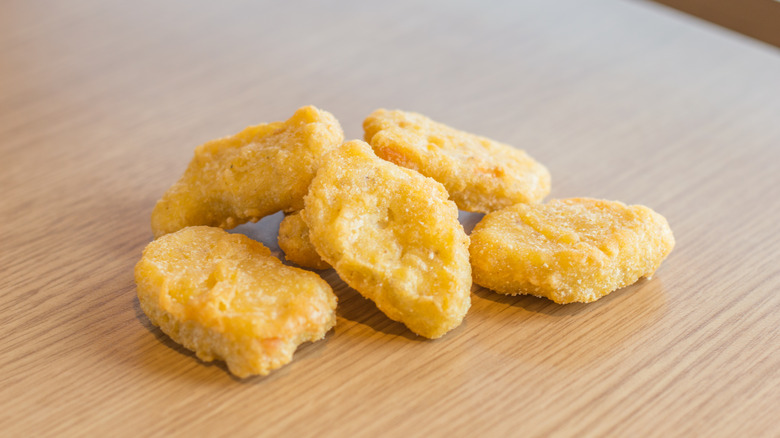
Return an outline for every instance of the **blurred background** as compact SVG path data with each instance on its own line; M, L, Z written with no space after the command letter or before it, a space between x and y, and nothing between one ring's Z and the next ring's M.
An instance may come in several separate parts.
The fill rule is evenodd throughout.
M780 0L654 0L659 3L664 4L685 12L773 45L780 47Z

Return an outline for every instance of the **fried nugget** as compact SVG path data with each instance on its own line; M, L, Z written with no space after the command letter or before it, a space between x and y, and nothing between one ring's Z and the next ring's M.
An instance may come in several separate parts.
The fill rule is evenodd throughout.
M204 361L225 360L231 373L239 377L257 374L263 375L290 362L298 345L306 341L319 341L336 322L335 311L337 300L328 283L312 272L284 265L260 243L240 234L230 234L219 228L198 226L186 228L159 238L148 245L135 269L138 296L142 309L152 322L175 341L193 351Z
M650 278L674 247L675 241L671 230L665 218L647 207L639 205L627 206L619 202L582 198L552 200L544 205L520 204L486 215L471 234L470 252L475 283L500 293L512 295L529 294L548 298L559 304L575 302L591 302L617 289L630 285L642 277Z
M461 323L470 305L471 271L468 252L469 239L458 220L456 204L448 200L447 192L441 184L418 173L379 159L363 141L350 141L327 155L310 187L302 215L310 230L310 240L323 259L335 268L340 277L363 296L374 301L379 309L391 319L402 322L415 333L430 338L440 337Z
M278 245L284 252L286 259L303 267L318 270L330 269L330 265L321 258L312 244L309 238L309 228L303 220L300 211L285 216L280 224L278 238Z
M152 214L152 229L156 237L190 226L203 225L231 228L249 221L255 221L281 210L292 211L303 209L303 198L324 153L343 143L343 132L337 120L329 113L310 106L299 108L289 120L249 127L236 135L208 142L196 148L194 157L181 179L172 186L157 203Z
M365 139L379 157L405 167L413 169L442 183L461 210L486 213L518 203L537 203L550 192L550 175L547 169L523 151L489 139L457 130L416 113L379 109L370 115L364 122Z

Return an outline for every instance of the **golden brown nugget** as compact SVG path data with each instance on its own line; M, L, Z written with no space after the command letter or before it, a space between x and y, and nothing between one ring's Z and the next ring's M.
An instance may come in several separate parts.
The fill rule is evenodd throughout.
M249 127L236 135L208 142L196 148L194 157L181 179L172 186L157 203L152 214L152 227L155 238L188 226L203 225L231 228L249 221L255 221L281 210L292 211L303 209L303 198L325 152L343 143L343 132L338 122L331 114L311 106L299 108L289 120Z
M520 204L486 215L472 232L470 252L475 283L503 294L530 294L548 298L559 304L575 302L591 302L615 290L632 284L642 277L650 278L674 247L675 241L671 230L665 218L647 207L638 205L627 206L619 202L582 198L552 200L544 205Z
M278 244L285 254L286 259L300 266L311 269L320 270L329 269L331 266L320 257L310 240L309 235L309 228L303 220L300 211L285 216L279 226Z
M518 203L535 203L544 198L550 191L550 175L547 169L523 151L489 139L457 130L416 113L379 109L370 115L364 122L365 139L379 157L405 167L413 169L442 183L461 210L486 213Z
M241 377L257 374L263 375L290 362L298 344L321 339L336 322L335 311L337 300L328 283L312 272L284 265L260 243L240 234L230 234L219 228L199 226L186 228L159 238L148 245L135 269L135 276L140 305L152 323L178 343L193 351L203 361L224 360L232 374Z
M361 141L350 141L327 155L310 187L302 214L310 230L310 239L317 251L327 263L333 266L343 280L362 295L370 299L391 319L402 322L415 333L430 338L440 337L461 323L470 305L471 271L468 252L469 239L458 220L458 210L441 184L416 172L400 167L376 157L367 144Z

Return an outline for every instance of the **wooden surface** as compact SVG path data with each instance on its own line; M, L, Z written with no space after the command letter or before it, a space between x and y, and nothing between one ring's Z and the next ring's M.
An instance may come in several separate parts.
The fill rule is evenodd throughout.
M435 2L218 2L10 1L0 4L0 181L2 189L0 208L0 436L173 436L780 436L780 228L780 51L651 3L627 1ZM591 196L649 205L669 218L678 245L652 280L640 282L592 304L560 306L534 297L505 297L475 287L472 307L463 325L438 341L425 341L383 315L329 271L323 274L339 295L338 325L324 340L298 349L294 362L265 378L234 379L221 364L204 364L153 327L138 307L132 270L151 237L149 215L156 199L181 175L196 145L256 123L284 119L306 103L334 112L350 139L362 136L362 118L378 107L414 110L451 125L522 147L548 166L553 176L552 197ZM279 216L239 229L273 247Z

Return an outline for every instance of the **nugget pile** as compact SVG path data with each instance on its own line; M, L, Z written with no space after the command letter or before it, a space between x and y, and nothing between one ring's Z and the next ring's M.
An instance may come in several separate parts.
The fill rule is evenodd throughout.
M319 340L335 325L337 299L329 285L315 273L282 264L265 246L244 236L223 231L283 210L286 215L279 228L279 244L289 262L318 271L333 267L342 280L372 302L391 319L404 323L412 332L433 340L460 326L469 308L472 282L503 294L533 294L560 303L589 302L653 274L673 248L675 240L665 218L646 207L586 198L562 199L539 203L550 192L550 174L544 166L519 149L438 123L420 114L379 109L364 120L365 141L344 141L343 130L331 114L310 106L299 109L288 121L253 126L235 135L201 145L181 179L165 193L152 212L152 230L157 239L149 244L135 270L139 302L152 323L205 361L223 360L235 376L265 375L290 361L300 343ZM469 238L458 221L458 209L487 213Z

